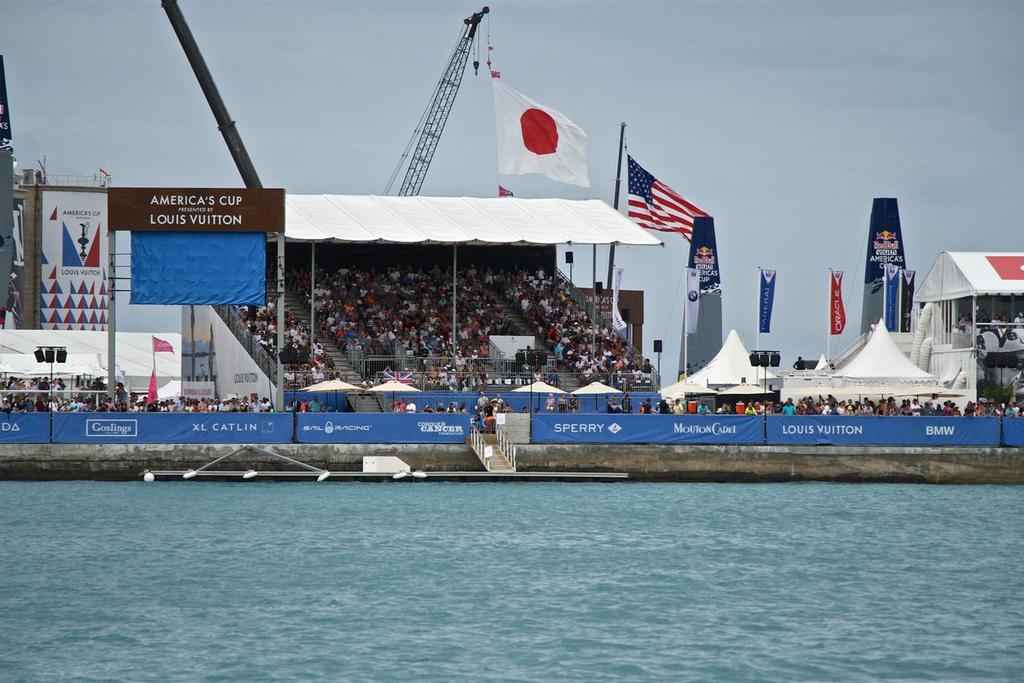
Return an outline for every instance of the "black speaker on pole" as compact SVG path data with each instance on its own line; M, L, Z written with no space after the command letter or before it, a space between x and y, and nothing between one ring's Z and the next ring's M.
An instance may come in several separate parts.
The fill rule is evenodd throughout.
M565 254L565 263L568 264L573 264L574 262L574 255L572 251L566 251Z
M600 297L603 293L603 284L600 280L595 283L595 292L596 296Z
M663 350L663 340L659 339L655 339L653 342L653 351L656 353L661 353Z
M749 362L751 366L756 367L760 367L760 358L758 353L753 352L749 354Z
M769 363L770 367L779 367L781 360L781 355L777 352L771 352L769 359Z
M36 361L40 363L46 362L45 354L42 348L37 348L34 353Z
M55 360L55 350L53 347L44 349L45 362L49 363L53 363Z
M623 308L620 312L621 317L624 323L631 323L630 314L630 308Z

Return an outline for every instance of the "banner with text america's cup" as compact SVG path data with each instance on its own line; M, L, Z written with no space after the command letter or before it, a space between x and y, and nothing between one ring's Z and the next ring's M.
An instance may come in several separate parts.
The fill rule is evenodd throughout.
M615 267L613 271L612 308L612 324L616 333L625 336L628 327L621 314L618 303L621 283L624 271L623 267Z
M40 263L40 325L42 329L59 330L107 330L107 199L104 193L90 192L45 191L42 196L42 225Z

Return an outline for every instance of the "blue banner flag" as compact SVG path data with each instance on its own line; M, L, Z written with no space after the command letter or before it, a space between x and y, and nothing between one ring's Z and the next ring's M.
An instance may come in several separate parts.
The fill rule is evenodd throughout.
M301 443L411 443L426 444L433 443L464 444L470 432L470 415L466 413L417 413L413 414L377 413L298 413L296 428L296 440Z
M49 413L4 413L0 412L0 444L14 444L18 443L27 444L43 444L49 442Z
M887 330L891 332L899 332L899 321L901 316L899 311L898 296L900 281L900 270L897 266L889 264L885 270L885 325Z
M700 294L721 291L721 281L714 223L713 217L699 217L693 219L693 229L689 252L688 267L696 269L700 277Z
M776 270L760 269L759 306L759 333L770 333L770 328L776 280Z
M75 443L80 444L103 443L193 444L220 443L238 444L259 443L290 443L292 439L292 413L54 413L52 443Z
M697 416L693 415L620 415L582 414L541 414L531 416L532 441L536 443L679 444L759 444L763 443L762 418L758 416L724 415Z
M815 416L772 416L767 419L766 440L768 444L916 446L998 446L1000 442L1000 419L992 417L959 418L943 417Z
M3 57L4 56L0 55L0 146L5 146L13 137L11 126L10 113L6 85Z

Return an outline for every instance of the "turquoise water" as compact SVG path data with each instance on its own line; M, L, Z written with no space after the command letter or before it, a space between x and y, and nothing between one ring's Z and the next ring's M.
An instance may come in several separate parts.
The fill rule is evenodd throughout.
M385 484L0 482L0 680L152 681L373 680L395 681L566 680L588 681L1019 680L1024 676L1024 488L867 485L446 484L426 482Z

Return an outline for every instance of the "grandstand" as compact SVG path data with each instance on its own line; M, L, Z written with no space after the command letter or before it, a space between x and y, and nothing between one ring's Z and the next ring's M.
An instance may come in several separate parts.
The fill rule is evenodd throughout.
M288 199L288 226L285 345L281 352L286 389L297 389L323 379L337 378L367 386L395 376L422 390L446 391L508 390L541 379L569 391L596 379L627 391L656 391L659 381L648 359L615 332L587 298L556 267L556 244L574 242L653 244L659 243L602 203L592 201L432 198L307 197L290 195ZM276 361L276 311L273 305L260 309L236 308L222 313L240 340L268 370ZM529 339L528 344L511 350L494 342L512 337Z

